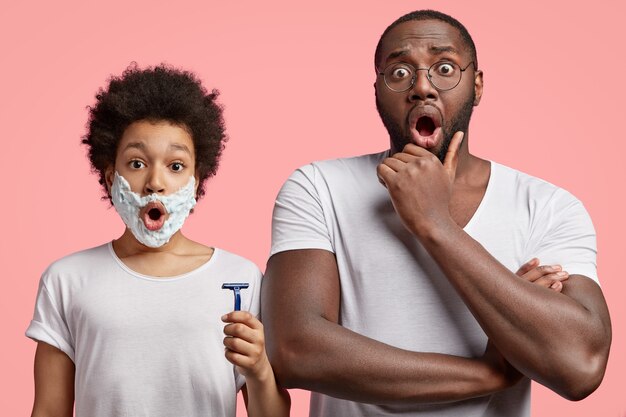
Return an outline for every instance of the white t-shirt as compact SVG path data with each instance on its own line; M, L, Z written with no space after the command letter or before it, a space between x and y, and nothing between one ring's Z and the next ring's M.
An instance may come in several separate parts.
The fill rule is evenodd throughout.
M253 263L241 257L217 248L209 261L191 272L171 278L154 278L132 271L117 257L110 243L70 255L55 262L45 271L41 279L33 319L26 333L29 338L47 343L65 352L76 366L75 383L76 417L177 417L236 416L236 393L246 381L224 357L222 315L235 309L233 291L220 288L225 282L247 282L250 286L242 291L242 309L258 316L261 273Z
M281 189L274 207L271 254L294 249L323 249L335 253L341 285L340 325L361 334L407 351L436 352L466 357L479 357L485 352L487 337L458 294L416 238L405 229L394 209L387 191L377 180L376 167L389 153L384 153L313 163L295 171ZM597 281L595 232L589 217L581 203L569 193L544 181L492 162L490 179L483 200L464 230L505 266L514 271L531 258L538 257L543 264L559 263L571 274L583 274ZM356 403L315 393L311 397L311 416L393 416L521 417L530 415L530 380L525 378L513 387L490 396L446 404L381 406Z

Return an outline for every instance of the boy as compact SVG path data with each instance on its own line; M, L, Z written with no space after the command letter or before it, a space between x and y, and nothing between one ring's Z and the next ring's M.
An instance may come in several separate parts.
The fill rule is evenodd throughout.
M288 416L289 395L278 387L265 352L263 329L258 319L261 271L250 261L220 249L204 246L185 237L179 229L204 190L205 180L215 174L225 138L222 110L216 102L218 91L207 92L193 74L162 65L144 70L131 66L119 77L112 77L107 90L100 90L91 109L88 131L82 142L88 147L90 161L105 192L126 225L123 235L110 243L67 256L53 263L41 277L34 316L26 335L38 342L35 364L35 398L32 416L71 416L75 399L77 417L134 416L235 416L236 392L241 387L250 416ZM221 288L225 282L247 282L250 287L242 292L242 311L232 311L233 292Z

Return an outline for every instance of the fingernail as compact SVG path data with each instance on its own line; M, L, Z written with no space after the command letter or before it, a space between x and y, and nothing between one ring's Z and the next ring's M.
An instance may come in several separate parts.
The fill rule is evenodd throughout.
M560 282L555 282L549 287L553 289L559 288L558 287L560 284Z
M226 313L225 315L221 316L221 320L223 321L227 321L226 320L228 316Z
M559 271L561 272L557 272L556 275L560 277L566 276L569 274L565 271Z

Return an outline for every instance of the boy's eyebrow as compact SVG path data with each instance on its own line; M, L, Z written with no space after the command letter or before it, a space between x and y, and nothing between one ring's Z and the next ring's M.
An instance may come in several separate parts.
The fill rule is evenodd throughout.
M191 155L191 151L190 150L186 145L182 144L175 143L169 145L169 148L174 150L181 151L185 152ZM126 146L124 150L130 149L132 148L141 150L145 150L146 146L143 142L131 142L126 145Z
M144 150L145 149L145 145L141 142L132 142L127 144L124 150L131 148L135 148L137 149Z
M177 144L175 143L170 145L170 148L172 148L175 150L180 150L185 152L191 155L191 152L187 146L183 144Z

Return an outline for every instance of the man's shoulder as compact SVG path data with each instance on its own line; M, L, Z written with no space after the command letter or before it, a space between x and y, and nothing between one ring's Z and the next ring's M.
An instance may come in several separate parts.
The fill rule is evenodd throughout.
M324 174L329 173L333 173L345 171L352 171L362 169L369 169L373 166L377 166L388 155L389 150L379 152L354 156L314 161L306 165L300 167L298 170L308 174L316 171Z
M519 197L534 201L540 200L546 202L558 202L565 203L580 202L575 196L565 189L539 177L524 172L492 161L492 165L498 187L502 191L513 193Z
M310 186L316 187L321 184L327 184L331 183L338 184L350 183L354 179L362 180L371 177L376 180L376 168L390 152L388 150L377 153L323 160L318 160L302 166L295 170L289 177L288 182L294 182L303 185L307 188Z

